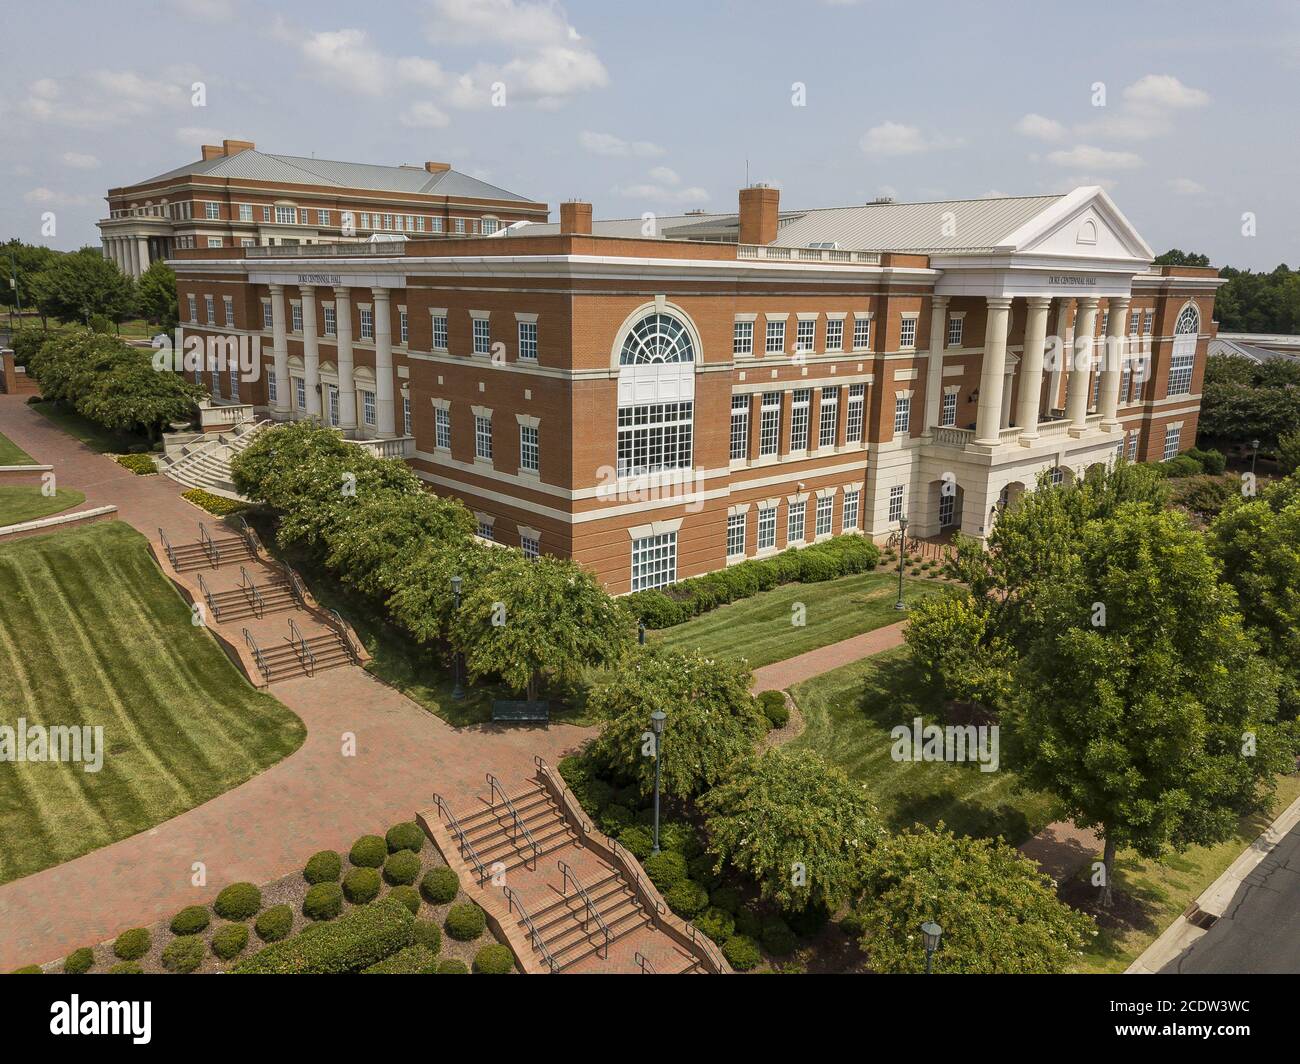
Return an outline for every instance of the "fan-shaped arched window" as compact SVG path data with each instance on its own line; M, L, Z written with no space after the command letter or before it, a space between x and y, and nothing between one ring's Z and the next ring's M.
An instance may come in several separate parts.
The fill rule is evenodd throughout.
M642 318L633 326L627 335L620 354L620 365L639 365L694 362L694 350L690 337L684 325L674 317L659 313L651 313Z
M1195 304L1190 302L1181 310L1176 322L1166 395L1170 396L1190 393L1199 329L1199 312Z
M1199 330L1199 312L1195 305L1190 303L1182 309L1177 320L1175 334L1197 334Z

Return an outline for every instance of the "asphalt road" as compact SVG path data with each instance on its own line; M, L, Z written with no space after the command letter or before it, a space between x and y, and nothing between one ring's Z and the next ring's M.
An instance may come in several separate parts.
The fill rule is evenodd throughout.
M1177 958L1162 969L1160 974L1300 974L1300 824L1296 824L1269 856L1248 875L1223 916L1200 938Z

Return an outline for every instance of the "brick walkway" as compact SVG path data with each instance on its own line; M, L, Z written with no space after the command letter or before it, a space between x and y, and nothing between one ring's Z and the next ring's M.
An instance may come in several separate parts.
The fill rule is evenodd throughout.
M752 689L756 693L768 690L784 690L793 685L834 669L902 645L905 622L898 623L873 630L754 670Z

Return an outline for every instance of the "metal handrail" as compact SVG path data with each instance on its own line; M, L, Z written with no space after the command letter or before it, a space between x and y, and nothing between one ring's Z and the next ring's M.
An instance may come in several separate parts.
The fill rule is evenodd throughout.
M314 675L315 665L315 656L293 618L289 618L288 623L292 642L295 638L298 644L296 648L300 660L309 675Z
M263 617L266 609L263 597L258 589L246 572L245 567L241 565L240 570L241 581L240 586L253 609L256 616Z
M262 674L264 679L269 679L269 670L265 662L261 651L248 629L245 627L242 631L243 636L247 645L251 648L257 665Z
M360 659L358 651L352 640L348 627L337 610L331 608L327 612L327 619L337 632L344 647L353 663L358 664Z
M560 860L556 864L562 875L562 893L567 898L567 885L571 881L577 894L583 900L586 910L586 916L582 925L584 932L588 930L590 921L594 919L598 928L604 935L604 945L601 953L602 959L608 959L608 948L611 937L611 933L585 888L571 869L564 861Z
M489 877L488 872L458 820L449 807L439 794L435 793L433 797L435 804L446 819L458 841L462 859L471 860L479 877L478 881L481 886Z
M207 586L202 573L198 574L198 583L208 609L216 620L220 622L220 607L216 604L210 591Z
M305 589L300 579L294 570L285 561L280 564L296 603L302 608L306 609Z
M239 523L239 530L251 555L256 558L260 554L261 543L256 531L249 525L243 514L237 515Z
M705 953L720 970L724 970L722 956L715 943L696 928L694 924L689 921L684 921L689 933L693 946Z
M514 821L516 832L522 832L533 852L533 869L536 870L536 863L540 853L540 847L518 813L509 797L505 793L498 780L492 773L488 772L485 777L490 786L490 794L500 794L502 802L510 813ZM491 805L491 810L495 815L495 800Z
M657 974L653 965L641 952L637 951L634 955L634 961L640 967L642 974Z
M503 886L503 892L507 899L510 911L518 910L522 921L529 933L534 946L540 953L553 974L559 973L559 967L549 950L530 916L515 892L509 886Z
M200 540L200 544L208 555L213 567L216 568L220 566L220 550L217 546L208 532L204 523L199 521Z
M175 552L170 543L160 526L158 530L161 543L173 568L177 567Z
M635 881L634 886L640 888L638 892L643 900L652 902L656 910L655 921L660 916L666 915L668 911L666 905L661 899L657 899L650 893L648 884L635 867L625 860L622 863L625 872L630 873ZM631 853L611 836L605 836L616 858L622 850L627 856Z

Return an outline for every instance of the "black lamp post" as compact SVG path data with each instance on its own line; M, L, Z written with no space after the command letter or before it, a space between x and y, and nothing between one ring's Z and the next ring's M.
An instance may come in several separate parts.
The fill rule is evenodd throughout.
M908 518L904 515L899 517L900 537L900 549L898 569L899 584L898 589L898 597L894 607L901 612L907 608L903 598L904 592L904 567L906 555L906 531L908 524Z
M657 710L651 714L651 724L655 739L655 767L653 842L652 853L660 853L659 838L660 806L660 777L662 754L662 740L666 715L662 710Z
M458 650L454 656L454 685L451 697L456 700L463 700L465 693L463 688L462 671L462 657ZM460 599L462 584L462 578L456 575L451 577L450 581L454 602L454 610L458 613L460 606Z
M921 929L926 956L926 975L931 974L932 956L939 946L943 931L942 927L933 921L928 921L921 925Z
M1257 438L1252 440L1252 446L1253 450L1252 457L1252 465L1251 469L1252 475L1255 471L1257 458L1261 441Z

